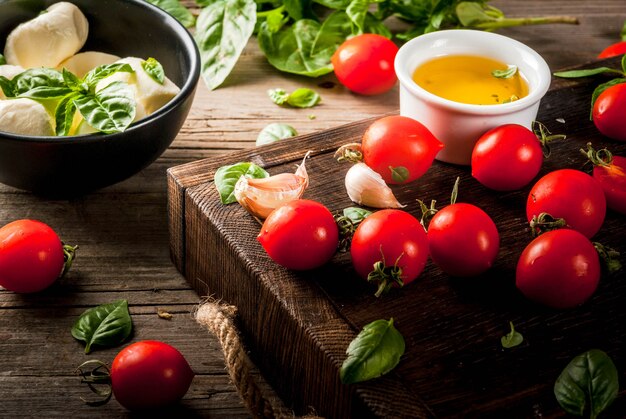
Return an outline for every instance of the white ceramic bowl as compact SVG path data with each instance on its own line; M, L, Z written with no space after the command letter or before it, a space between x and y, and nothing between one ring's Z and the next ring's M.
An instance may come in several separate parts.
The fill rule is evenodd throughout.
M477 139L486 131L500 125L510 123L520 124L529 128L536 117L541 99L548 90L551 78L551 72L544 59L529 47L508 37L488 32L461 29L435 32L420 36L410 41L401 47L395 59L395 70L400 82L400 115L410 117L424 124L446 146L435 158L445 162L466 165L470 164L472 150ZM529 85L529 95L510 103L490 105L481 105L458 103L435 95L423 89L413 81L412 76L416 68L425 62L434 58L449 55L473 55L486 57L516 66Z

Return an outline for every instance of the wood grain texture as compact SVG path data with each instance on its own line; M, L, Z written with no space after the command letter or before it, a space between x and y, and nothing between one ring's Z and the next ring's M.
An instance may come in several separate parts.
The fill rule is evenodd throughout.
M501 249L495 267L486 274L473 279L451 279L430 263L416 284L377 300L371 288L355 276L347 254L339 254L326 266L315 271L300 273L283 270L269 259L255 239L260 225L238 205L222 206L211 178L220 165L252 160L273 174L290 171L308 150L312 156L306 165L312 181L304 197L320 201L334 212L351 205L342 187L347 166L336 163L331 155L339 145L359 140L371 119L263 147L179 166L169 171L170 185L183 188L172 191L176 200L183 198L184 212L170 212L184 228L172 239L174 259L184 261L185 276L199 293L211 293L238 306L242 327L256 360L269 379L298 412L310 404L327 417L365 416L390 417L552 417L561 414L551 388L562 367L576 354L596 346L608 351L619 366L626 363L622 305L626 303L626 287L617 274L605 274L600 288L592 300L579 308L559 312L538 307L524 300L514 289L514 272L517 258L530 238L523 209L530 186L518 192L496 193L487 190L472 179L469 169L437 162L419 182L393 188L398 198L414 216L420 212L415 199L447 201L455 176L461 176L461 201L479 205L492 216L501 234ZM550 92L543 101L538 118L554 132L567 133L568 139L554 145L552 157L545 162L541 174L564 167L581 168L585 160L577 150L591 140L596 147L609 146L618 154L626 153L626 145L601 138L588 119L589 97L597 80L572 81L555 79ZM402 364L388 377L366 384L342 386L337 375L348 343L364 325L376 319L393 317L408 346ZM618 248L626 246L624 217L610 211L598 240ZM503 351L498 340L506 333L509 320L527 337L522 347ZM606 416L619 418L626 403L622 396ZM619 60L613 59L604 64L616 66Z

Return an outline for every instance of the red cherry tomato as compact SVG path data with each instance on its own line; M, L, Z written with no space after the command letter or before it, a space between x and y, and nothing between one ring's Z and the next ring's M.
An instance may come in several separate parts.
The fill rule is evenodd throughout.
M405 285L415 280L422 273L428 257L428 240L425 232L419 221L409 213L399 210L389 209L376 212L366 218L360 223L353 236L350 250L353 265L357 273L366 280L373 271L374 273L369 279L379 283L377 296L386 291L392 286ZM381 261L377 270L374 266ZM383 275L381 271L386 271Z
M390 40L380 35L374 34L363 34L352 37L341 44L331 58L335 74L339 81L351 91L365 95L374 95L386 92L394 86L397 80L394 69L394 60L399 48Z
M531 190L527 200L527 218L530 222L534 216L538 216L542 213L547 213L556 218L564 218L568 226L582 233L589 238L595 235L603 224L606 212L606 200L601 185L590 176L578 170L562 169L547 174L538 181Z
M141 341L130 345L120 351L113 361L110 372L113 393L117 401L129 410L155 408L165 406L180 400L186 393L194 376L193 372L182 354L172 346L158 341Z
M289 269L300 270L312 269L321 266L330 260L336 251L338 244L338 228L331 212L324 206L318 202L300 199L296 200L276 209L267 217L257 238L269 256L277 263Z
M525 127L515 124L509 124L500 126L488 131L479 138L474 147L471 158L472 176L485 186L491 189L499 191L510 191L520 189L532 181L540 170L543 160L542 146L534 133Z
M41 222L33 220L20 220L9 223L0 229L0 285L9 290L20 293L38 292L50 286L62 273L65 261L63 244L55 232L47 225Z
M626 83L622 83L610 87L602 92L597 98L593 106L592 115L593 121L598 130L604 135L612 139L622 141L626 141L626 125L625 121L626 109Z
M626 214L626 158L618 156L613 156L611 163L606 165L595 166L593 172L593 177L600 183L605 195L608 207L623 214Z
M598 254L593 245L585 236L575 230L565 229L560 229L547 232L534 239L523 251L517 265L516 276L516 286L526 297L541 304L555 308L569 308L584 303L595 291L599 282L601 270Z
M368 127L363 136L362 143L363 160L371 168L380 174L388 184L401 184L410 182L420 177L428 170L437 154L444 146L424 125L410 118L402 116L388 116L378 120Z
M626 54L626 41L620 41L609 46L602 51L598 56L598 58L607 58L616 56Z
M448 206L437 212L430 221L428 228L428 238L431 257L434 263L450 275L462 277L478 275L489 269L493 264L498 254L500 241L499 234L493 220L482 210L476 206L464 203L457 203Z

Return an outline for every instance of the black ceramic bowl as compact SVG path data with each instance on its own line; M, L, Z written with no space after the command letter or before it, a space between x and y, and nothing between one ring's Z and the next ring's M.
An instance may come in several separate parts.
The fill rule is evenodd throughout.
M131 126L123 133L103 135L99 134L71 137L30 137L0 132L0 183L50 196L66 196L77 195L124 180L149 165L163 153L175 138L186 118L191 106L200 71L200 57L195 43L189 32L171 16L143 0L68 0L79 7L89 22L89 37L82 50L96 50L121 56L154 57L163 65L166 74L181 90L177 96L161 109ZM4 50L4 43L9 33L20 23L36 17L40 12L59 0L0 0L0 52Z

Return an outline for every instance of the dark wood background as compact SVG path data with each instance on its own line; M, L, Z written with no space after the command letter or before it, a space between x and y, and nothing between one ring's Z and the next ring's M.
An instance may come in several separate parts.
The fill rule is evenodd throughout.
M55 228L66 242L80 245L78 259L69 275L41 294L26 296L0 291L0 394L2 398L0 417L40 416L118 417L128 415L115 401L97 410L83 406L78 397L84 393L73 373L74 367L87 359L80 344L70 336L69 330L80 313L87 308L121 298L128 298L135 326L132 340L153 339L164 340L180 349L198 374L183 402L170 413L190 417L248 417L228 378L216 341L194 322L189 313L200 300L170 262L168 250L165 169L176 165L254 145L255 136L267 123L278 121L289 123L305 134L393 111L398 108L397 88L382 96L369 98L352 95L339 86L322 90L316 85L333 77L311 80L279 74L268 65L252 41L226 84L215 92L209 92L200 85L192 112L177 140L157 162L127 181L72 201L49 201L6 186L0 186L0 224L22 218L40 219ZM582 23L578 26L548 26L508 29L499 32L515 37L539 51L553 69L589 62L605 46L616 41L626 15L624 0L576 1L509 0L492 2L511 16L553 14L577 15ZM288 90L301 86L310 86L320 90L324 104L311 110L279 109L269 102L265 90L280 86ZM94 357L110 362L120 348L94 352ZM156 309L163 309L175 315L171 321L157 318Z

